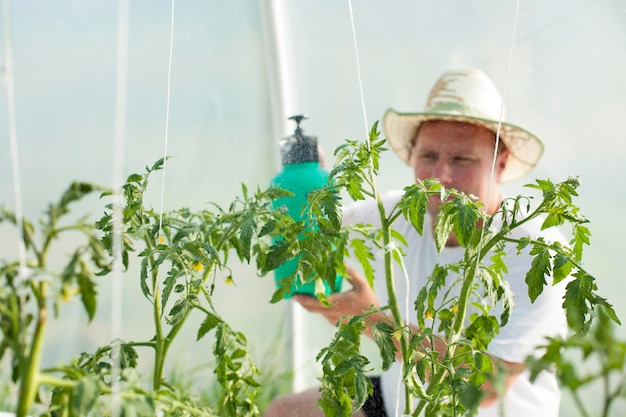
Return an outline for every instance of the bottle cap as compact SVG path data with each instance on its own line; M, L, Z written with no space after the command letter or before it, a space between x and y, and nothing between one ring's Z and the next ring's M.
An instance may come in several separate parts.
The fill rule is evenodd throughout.
M281 140L280 144L282 163L285 165L308 162L318 162L319 158L317 146L317 138L314 136L305 136L299 124L302 120L307 118L306 115L295 115L288 118L294 120L297 124L294 134Z

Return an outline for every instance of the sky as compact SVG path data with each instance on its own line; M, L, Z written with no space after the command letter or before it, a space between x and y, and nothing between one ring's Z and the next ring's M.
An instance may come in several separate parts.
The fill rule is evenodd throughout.
M225 205L240 193L240 184L265 187L279 168L277 142L294 128L285 118L298 112L309 115L302 125L306 134L317 136L332 166L332 150L347 139L364 139L366 131L390 106L400 111L421 111L430 86L446 68L480 67L492 78L504 96L508 120L537 134L545 144L545 153L531 175L505 187L510 196L525 192L523 185L541 177L560 181L573 174L581 177L579 205L589 220L593 239L584 263L623 318L626 310L618 301L626 295L622 286L621 239L626 233L623 220L626 135L623 119L626 111L626 4L621 0L552 0L393 1L359 0L239 1L233 2L192 0L175 3L172 28L172 2L163 0L129 1L127 112L123 151L123 176L139 171L165 154L169 155L163 190L157 180L149 191L148 203L157 206L162 196L165 208L207 208L210 201ZM75 179L109 186L113 183L118 19L116 3L108 0L8 1L0 59L6 63L7 44L12 50L18 160L12 158L8 126L7 76L2 77L0 114L0 205L14 208L16 184L20 188L24 215L34 220ZM246 333L265 326L267 330L255 336L260 350L273 339L285 318L283 306L268 305L273 283L244 266L236 288L224 287L218 308ZM52 330L50 362L72 351L104 343L110 310L105 300L98 321L84 330L85 320L75 307L66 306L58 324L82 330L60 341ZM412 171L389 152L383 157L379 186L385 190L409 185ZM133 302L141 296L132 278L124 289L126 333L136 335L144 318ZM0 226L0 259L16 257L14 231ZM102 202L95 199L79 204L77 210L96 217L102 212ZM280 28L270 25L270 5L274 5ZM248 310L232 307L245 298ZM60 242L59 256L71 242ZM12 174L16 161L19 166L19 179ZM310 326L325 335L319 323Z

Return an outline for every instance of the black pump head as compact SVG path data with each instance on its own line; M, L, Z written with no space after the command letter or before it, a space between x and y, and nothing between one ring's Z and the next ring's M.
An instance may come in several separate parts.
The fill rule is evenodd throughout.
M300 126L300 122L308 117L305 115L295 115L288 118L294 120L297 124L294 134L286 138L282 139L280 144L282 161L283 165L287 165L292 164L308 162L318 162L319 160L317 145L317 138L314 136L305 136Z

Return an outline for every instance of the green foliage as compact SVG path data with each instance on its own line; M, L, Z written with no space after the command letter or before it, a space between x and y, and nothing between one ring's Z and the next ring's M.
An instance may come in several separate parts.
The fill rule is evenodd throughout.
M430 179L408 186L396 207L384 207L376 185L381 154L386 148L375 123L365 143L349 140L335 151L337 162L329 177L333 186L310 192L303 220L297 221L281 209L272 210L272 202L290 193L276 188L252 191L242 184L241 195L225 208L213 204L210 210L192 211L186 208L160 213L143 204L151 175L164 166L161 159L140 174L131 174L120 190L106 190L90 184L74 183L48 208L38 226L1 208L0 222L19 226L27 253L26 266L17 261L0 261L0 359L9 356L12 380L19 384L18 417L30 413L41 385L53 392L44 416L107 415L115 410L120 415L214 416L258 416L261 386L265 381L250 356L246 337L223 320L213 303L217 279L232 284L237 279L228 265L233 259L253 264L262 277L288 261L297 263L294 273L280 282L270 301L282 301L295 280L315 281L319 300L328 304L323 283L334 289L337 274L346 276L345 257L354 255L371 286L376 275L385 279L390 303L342 321L332 342L317 355L323 369L320 407L328 416L349 416L363 404L372 389L367 373L372 370L369 359L361 354L361 336L369 326L385 369L400 361L405 395L404 413L414 415L473 415L484 394L479 387L488 379L500 392L505 384L497 362L483 352L509 319L513 306L513 295L503 276L507 271L507 247L529 252L533 259L526 277L529 299L536 300L547 286L567 281L563 304L573 336L565 340L549 340L544 357L529 360L533 376L555 366L561 382L573 392L591 382L623 371L626 347L612 336L611 323L620 323L610 303L599 295L595 278L582 267L583 248L591 243L587 222L573 202L579 182L575 177L558 184L544 179L528 186L542 193L538 203L522 196L504 201L495 216L484 215L480 202ZM154 336L148 341L113 341L91 353L83 353L69 364L42 370L40 361L50 304L57 315L63 303L79 297L87 317L92 320L97 310L97 277L112 273L116 254L125 270L135 258L139 263L138 284L153 317ZM428 202L436 197L442 203L433 234L440 252L452 234L466 253L458 263L436 266L413 304L419 332L405 324L394 291L393 262L401 264L407 241L392 225L401 215L422 235ZM188 388L163 375L170 348L192 314L202 318L196 333L198 344L212 338L216 397L210 406ZM359 201L371 197L378 204L379 224L341 225L342 194ZM568 246L540 238L518 237L512 232L526 222L540 218L544 227L570 227L572 237ZM71 205L96 191L111 201L99 221L68 220ZM47 256L51 245L62 233L79 232L84 240L69 254L67 263L57 271L49 269ZM602 367L597 373L579 377L574 364L565 360L565 350L579 350L585 360L598 353ZM148 386L137 370L145 349L153 350L152 381ZM623 381L612 391L606 391L606 409L625 392ZM384 271L373 271L375 252L384 253ZM121 253L113 254L114 233L121 232ZM389 321L373 320L384 314Z
M321 299L325 300L323 282L334 291L337 273L345 275L344 255L348 252L349 232L341 229L341 206L337 190L333 187L325 187L308 193L308 206L303 215L303 220L297 222L290 216L282 213L281 208L275 213L276 217L267 221L260 229L257 237L261 239L265 236L278 237L269 248L258 243L252 248L257 257L256 262L260 274L265 275L286 262L295 262L295 268L291 276L281 281L271 300L272 304L281 300L291 291L293 280L316 281L316 292ZM276 192L275 188L269 190Z
M608 417L616 401L626 401L626 342L617 338L615 334L614 320L603 307L597 307L597 317L587 334L576 333L566 338L554 338L547 341L544 354L540 357L528 357L528 363L533 381L541 371L556 370L557 376L562 386L571 393L580 411L583 416L597 415ZM590 412L590 405L581 399L584 389L598 383L601 388L599 399L601 412L594 414Z
M2 207L0 211L0 223L6 222L16 227L21 226L21 236L26 252L24 261L0 261L0 320L3 338L0 344L0 358L9 355L12 368L11 379L20 385L21 395L26 399L18 402L18 415L25 415L36 392L36 381L43 344L43 332L49 315L49 302L54 306L54 312L58 314L59 305L78 294L89 319L93 318L96 308L96 286L92 267L105 268L107 261L106 251L93 226L84 219L69 221L70 205L95 191L102 191L98 187L83 183L73 183L62 195L58 202L50 205L39 222L39 231L26 218L19 222L15 214ZM71 232L81 234L84 241L69 254L69 262L58 272L48 269L47 263L50 246L63 235Z
M250 261L255 254L263 260L269 246L262 236L274 230L274 225L289 221L283 214L270 209L271 201L285 192L273 189L252 194L242 185L243 198L235 200L227 210L215 206L215 210L194 212L184 208L160 214L142 204L151 175L164 165L160 159L143 173L130 175L118 194L124 204L121 211L122 247L120 256L123 267L128 268L133 251L140 260L139 284L154 317L154 338L143 342L117 341L90 354L83 353L71 364L47 370L39 370L39 365L49 302L56 306L78 296L89 318L93 317L97 308L96 277L106 275L113 270L113 238L116 213L112 204L107 205L104 215L94 224L81 219L73 223L65 221L70 210L69 205L95 191L100 191L103 198L116 197L113 192L89 184L75 183L62 195L59 203L50 206L41 222L39 234L29 221L23 220L24 241L28 251L27 275L20 273L19 261L1 263L0 270L3 283L0 287L3 338L0 353L11 357L13 379L21 384L17 415L24 416L31 408L39 385L51 386L52 395L46 415L82 416L109 409L115 401L121 415L154 415L158 410L166 415L216 415L251 416L260 414L255 400L259 389L258 370L249 356L246 338L221 319L212 302L216 280L225 275L227 283L234 280L227 264L233 252L241 261ZM166 380L163 373L169 349L191 313L205 316L197 332L199 341L213 332L216 381L222 388L216 411L212 411ZM47 268L47 253L52 242L67 231L79 231L85 236L85 244L76 248L58 273ZM152 386L147 389L136 371L140 357L137 348L154 350ZM3 208L0 221L18 225L15 216Z
M347 227L355 237L350 245L372 284L374 273L369 265L373 258L371 248L382 249L385 256L385 277L390 302L382 308L391 312L392 322L373 326L372 333L381 353L385 370L394 361L398 348L403 370L406 401L404 413L415 415L457 415L474 412L482 396L479 386L489 377L497 390L503 390L504 380L498 376L491 360L482 353L508 320L513 307L513 295L502 277L506 271L506 248L512 245L519 251L528 250L533 259L526 277L529 297L533 302L547 286L568 280L563 304L571 330L582 337L588 330L595 317L594 310L598 307L613 322L620 323L611 305L597 294L596 279L581 267L583 247L590 243L587 222L573 202L579 182L575 177L559 183L541 179L528 187L542 191L542 199L532 207L528 198L521 197L505 200L493 218L484 214L479 203L473 198L444 187L435 180L420 181L406 189L398 205L390 209L383 206L376 187L377 165L384 147L375 124L366 142L348 141L336 150L337 163L330 175L339 193L344 191L353 199L375 198L379 209L380 227L361 225ZM434 232L437 249L441 251L452 233L465 251L464 259L455 265L438 265L415 301L415 310L420 332L415 334L405 326L395 298L392 262L399 262L399 255L406 243L393 228L393 220L403 215L421 235L424 231L424 220L428 201L437 197L441 203ZM359 356L358 330L362 329L371 311L352 318L338 330L335 341L318 356L324 368L320 406L327 415L350 416L367 394L370 385L355 383L363 376L365 360ZM572 238L569 246L539 238L517 237L512 231L534 218L543 218L543 228L569 225ZM496 218L502 224L497 230L491 227ZM344 365L351 367L351 373L343 374ZM477 311L468 316L470 304ZM420 399L415 408L411 398ZM445 348L436 350L431 347L436 344ZM460 289L455 293L450 290L455 286Z
M359 354L361 343L361 333L366 329L358 316L341 325L332 343L318 354L317 360L321 360L323 367L323 376L321 380L324 395L320 401L320 406L325 412L327 416L334 416L351 415L353 410L361 407L372 392L371 382L367 375L369 360L364 356Z

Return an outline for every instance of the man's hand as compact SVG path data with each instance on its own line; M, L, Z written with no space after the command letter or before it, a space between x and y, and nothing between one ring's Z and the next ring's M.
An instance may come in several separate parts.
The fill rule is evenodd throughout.
M351 290L344 292L333 294L328 297L329 306L325 306L316 298L311 296L300 294L293 295L293 299L302 305L307 311L322 314L331 324L336 325L344 318L348 319L353 316L359 315L368 310L373 306L378 307L378 300L375 294L364 277L357 273L354 269L347 266L348 278L352 286Z

